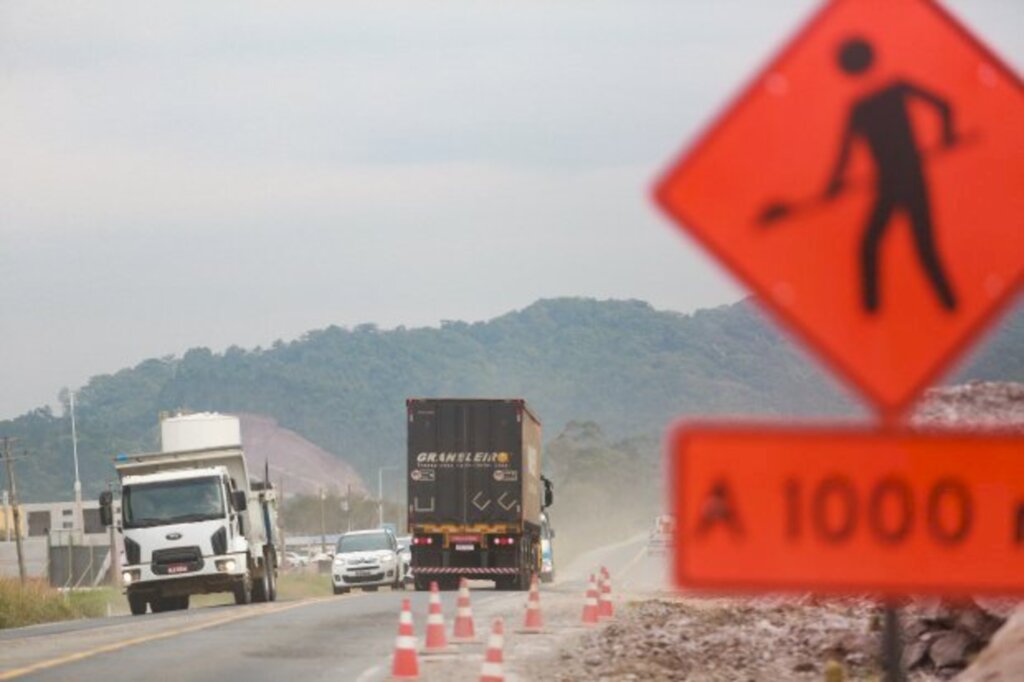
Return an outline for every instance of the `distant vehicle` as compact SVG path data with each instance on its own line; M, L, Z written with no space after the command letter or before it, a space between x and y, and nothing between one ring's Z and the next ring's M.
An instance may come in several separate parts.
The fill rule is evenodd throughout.
M286 552L284 556L285 565L289 567L303 567L309 565L309 557L300 554L296 552Z
M411 536L401 536L396 538L397 542L399 559L401 567L400 574L405 585L409 585L413 583L411 544L412 540Z
M349 592L351 588L357 587L366 590L375 591L381 586L390 586L394 589L403 589L403 582L396 538L390 530L384 529L356 531L343 534L338 541L331 571L334 594L341 594Z
M657 554L666 552L674 547L675 527L675 518L671 515L661 515L655 518L654 525L649 535L648 542L648 554Z
M232 591L236 604L275 600L278 560L274 543L277 527L277 498L269 482L250 482L245 456L239 444L203 447L205 435L214 434L213 442L241 442L237 419L223 415L204 414L169 418L161 421L161 438L165 452L118 456L114 462L122 487L120 530L124 535L125 561L122 565L122 580L132 615L187 608L192 594ZM100 516L105 525L113 525L112 496L108 491L100 495ZM195 447L168 451L168 447Z
M553 502L551 483L541 477L541 424L522 399L411 399L407 401L408 496L409 506L408 527L412 534L412 566L415 588L423 591L435 580L445 589L455 589L460 578L493 580L498 588L526 590L541 568L541 510Z
M541 560L540 581L547 583L553 582L555 575L555 568L553 556L552 540L555 538L555 530L550 524L549 518L546 512L542 512L541 535Z

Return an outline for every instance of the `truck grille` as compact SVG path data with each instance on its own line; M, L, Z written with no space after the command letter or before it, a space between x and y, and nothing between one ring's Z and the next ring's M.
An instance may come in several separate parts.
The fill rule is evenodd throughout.
M204 564L201 552L198 546L157 550L152 553L152 569L154 573L161 575L175 574L195 571L201 569Z

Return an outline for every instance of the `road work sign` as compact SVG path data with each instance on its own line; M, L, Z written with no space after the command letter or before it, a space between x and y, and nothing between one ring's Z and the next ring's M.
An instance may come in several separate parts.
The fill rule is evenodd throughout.
M937 594L1024 594L1024 436L772 427L680 427L671 438L671 459L676 525L675 578L684 587L729 591L791 591L824 593Z
M1024 280L1024 85L1018 76L931 0L835 0L822 9L659 182L655 196L665 211L755 292L775 316L792 328L842 376L889 418L901 413L1014 297Z

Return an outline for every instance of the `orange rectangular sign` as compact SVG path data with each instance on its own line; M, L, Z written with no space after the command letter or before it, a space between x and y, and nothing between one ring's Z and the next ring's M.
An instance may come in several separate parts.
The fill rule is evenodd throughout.
M1024 594L1024 435L820 428L681 426L672 434L670 445L676 535L675 578L681 587L729 591L811 591L821 593L939 594L951 596L975 594Z

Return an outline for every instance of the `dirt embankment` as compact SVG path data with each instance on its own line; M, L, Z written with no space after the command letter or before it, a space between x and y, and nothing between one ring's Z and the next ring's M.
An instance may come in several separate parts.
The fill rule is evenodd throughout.
M258 415L240 414L242 436L251 470L250 476L262 478L264 463L268 461L272 482L276 485L284 484L285 493L289 495L299 493L316 494L322 486L329 491L344 492L350 483L355 493L367 493L366 485L353 467L339 457L319 447L292 431L279 426L273 418Z

